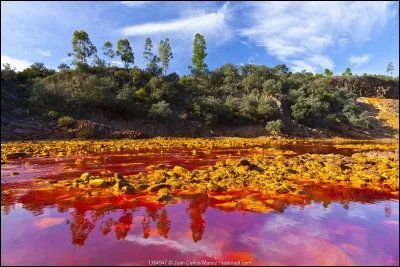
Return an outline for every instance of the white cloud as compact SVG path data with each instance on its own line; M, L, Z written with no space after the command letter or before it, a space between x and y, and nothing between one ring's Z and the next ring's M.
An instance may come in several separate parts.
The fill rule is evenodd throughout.
M123 4L129 7L143 7L143 6L152 2L155 2L153 1L121 1L121 4Z
M111 63L118 65L123 65L123 62L119 61L111 61Z
M206 240L202 240L203 242L198 243L194 243L193 241L186 238L182 240L175 240L165 239L161 237L157 237L155 236L150 239L144 239L140 237L132 235L128 235L124 240L137 243L142 246L156 246L154 245L165 246L169 248L169 249L178 251L181 253L190 253L203 254L209 257L221 258L221 249L214 243L207 242Z
M62 61L67 61L72 60L71 57L65 57L60 60Z
M358 67L360 66L368 63L371 57L371 55L369 54L365 54L361 56L352 56L348 58L348 60L352 66Z
M29 67L29 66L33 63L26 60L21 59L17 59L6 56L1 55L1 67L3 70L3 64L8 63L10 64L13 69L14 67L17 71L21 71Z
M308 66L309 70L327 67L334 68L334 62L327 55L335 48L343 48L350 40L356 42L364 42L370 38L373 30L378 31L385 25L389 18L396 14L393 8L393 2L282 2L270 1L266 2L253 2L244 4L244 11L246 19L245 23L250 26L239 30L239 34L258 45L264 47L268 53L283 62L289 64L295 68Z
M119 31L125 36L144 36L157 34L174 33L178 33L180 37L186 38L188 37L193 38L194 34L198 32L207 37L215 37L219 39L227 40L231 37L232 33L227 23L227 21L229 14L229 2L228 2L215 12L211 12L207 13L203 10L196 10L196 13L192 12L187 13L192 13L190 17L186 17L174 20L157 22L151 22L125 27Z
M301 60L293 60L289 62L289 66L292 70L294 72L301 72L302 70L306 70L306 71L315 73L314 67L309 64Z
M329 57L321 55L315 55L311 57L310 56L309 60L312 64L318 66L323 69L327 68L330 70L332 70L335 65L334 63Z
M51 56L51 52L47 50L41 50L37 49L36 52L43 56Z

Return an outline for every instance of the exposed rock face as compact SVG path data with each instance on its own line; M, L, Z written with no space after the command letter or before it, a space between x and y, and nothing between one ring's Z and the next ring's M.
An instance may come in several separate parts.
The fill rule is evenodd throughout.
M346 77L338 76L336 77L332 77L332 83L338 88L344 87L353 92L357 94L357 96L364 97L380 97L394 99L399 99L399 83L394 81L388 81L380 79L373 77Z
M75 133L79 133L81 131L86 128L91 129L92 133L93 133L92 137L95 138L100 138L108 136L112 136L111 135L113 131L111 127L107 125L97 123L90 121L84 120L80 120L78 121L77 122L77 126L74 130Z
M128 130L116 131L110 126L103 124L101 124L86 120L77 120L73 128L65 128L61 127L54 121L44 121L33 117L19 120L15 119L9 119L2 117L1 137L2 141L17 140L35 140L58 139L71 139L79 137L79 132L85 129L90 129L91 133L92 133L91 138L100 139L104 138L109 139L118 139L127 138L132 139L143 138L144 136L140 131L134 130Z

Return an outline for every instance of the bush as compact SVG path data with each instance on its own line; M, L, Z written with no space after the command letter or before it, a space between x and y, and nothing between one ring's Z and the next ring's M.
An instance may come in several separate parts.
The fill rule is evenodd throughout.
M149 116L156 119L165 119L172 115L172 112L169 106L169 103L168 103L163 100L155 104L152 104L149 111Z
M370 129L372 126L371 118L370 117L368 113L369 112L363 111L359 116L355 116L353 115L348 118L350 123L354 126L365 129Z
M86 126L82 128L78 131L77 130L76 136L79 138L88 139L92 137L93 137L94 133L93 129L91 127L87 126Z
M73 119L72 117L68 116L63 116L58 119L58 125L62 127L68 127L72 125L74 120Z
M279 119L274 121L269 121L266 126L265 129L270 132L281 132L282 127L283 129L283 124L282 120Z
M49 111L47 114L48 117L52 119L57 119L59 116L58 112L53 111Z

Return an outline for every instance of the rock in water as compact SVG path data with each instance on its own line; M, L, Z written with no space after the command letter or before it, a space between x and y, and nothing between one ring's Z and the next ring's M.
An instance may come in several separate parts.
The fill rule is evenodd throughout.
M16 159L22 157L27 157L28 155L27 153L23 152L17 152L13 153L8 153L6 156L7 159Z
M245 158L241 158L239 161L239 165L244 166L246 166L251 165L249 161Z
M107 183L102 179L93 179L89 181L89 186L92 187L97 188L102 187Z
M80 180L84 182L84 183L88 183L91 175L89 172L87 172L83 173L80 177Z
M121 193L126 194L133 194L137 193L137 191L134 187L130 186L124 186L123 188L122 186Z

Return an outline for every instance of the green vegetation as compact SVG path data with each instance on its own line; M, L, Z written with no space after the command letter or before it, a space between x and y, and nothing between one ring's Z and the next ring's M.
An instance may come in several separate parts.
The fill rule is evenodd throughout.
M324 72L325 75L328 76L332 76L333 74L333 72L331 70L327 69L325 69Z
M117 44L117 48L116 55L121 57L122 62L124 62L125 68L129 68L129 64L134 64L134 54L130 45L130 43L127 39L119 40Z
M394 67L392 62L389 62L386 69L386 72L392 74L394 69Z
M60 117L57 122L58 122L58 125L62 127L68 127L72 125L74 120L73 119L72 117L68 116L62 116L64 117Z
M265 129L270 132L281 132L282 126L283 128L283 124L282 120L279 119L275 121L269 121L266 126Z
M372 124L368 114L361 112L356 100L356 95L345 88L338 88L333 85L332 79L364 79L363 77L353 76L349 68L343 73L346 77L332 76L332 71L326 69L323 75L304 71L295 73L290 72L285 65L278 65L271 68L264 65L248 64L239 67L233 64L228 63L212 71L208 71L208 67L204 60L207 55L205 38L200 33L194 36L191 75L179 76L175 73L167 73L170 61L173 57L169 39L161 40L157 56L152 53L153 44L150 38L146 39L143 53L146 63L146 70L134 66L134 55L128 39L118 41L116 52L110 42L105 42L102 48L104 56L110 60L119 55L126 68L115 67L97 56L97 50L84 31L74 31L72 44L74 59L75 70L64 64L59 65L59 72L47 69L43 63L35 63L21 72L17 72L7 65L1 71L2 106L10 107L6 111L15 110L16 105L27 114L40 116L44 114L56 118L60 114L66 114L77 119L89 119L96 114L113 119L149 118L163 122L197 121L207 125L244 125L257 124L266 125L267 131L281 131L297 124L313 127L351 127L370 128ZM59 118L58 123L63 126L72 125L73 119L67 116ZM398 77L375 75L376 78L387 80L394 84L398 82ZM92 59L93 65L87 65L88 59ZM9 103L15 103L12 108Z
M342 76L352 76L352 74L350 68L345 68L347 69L343 72Z
M89 126L86 126L82 128L77 131L77 137L80 138L84 139L88 139L93 137L94 133L93 129Z
M59 113L55 111L49 111L47 114L48 117L52 119L56 119L59 118Z

